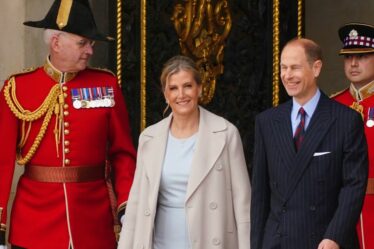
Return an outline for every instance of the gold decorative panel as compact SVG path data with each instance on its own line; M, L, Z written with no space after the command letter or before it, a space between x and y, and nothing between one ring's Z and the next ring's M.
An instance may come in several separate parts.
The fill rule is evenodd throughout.
M225 41L230 32L232 25L232 19L228 1L224 0L210 1L212 0L184 0L183 3L177 3L174 8L174 11L171 18L179 38L181 53L194 59L201 72L202 78L203 92L199 102L206 104L210 102L214 95L216 84L216 80L219 75L223 74L224 68L223 61Z

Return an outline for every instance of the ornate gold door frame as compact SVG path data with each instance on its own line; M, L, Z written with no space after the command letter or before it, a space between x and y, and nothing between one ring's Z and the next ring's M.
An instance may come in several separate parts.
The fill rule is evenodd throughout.
M281 0L273 0L273 75L272 73L273 81L273 106L278 106L279 102L279 89L280 81L279 77L280 73L279 71L280 55L280 35L279 26L280 22L279 18L280 14L279 8ZM300 38L302 37L302 29L303 25L302 20L303 14L302 12L303 0L297 0L297 37Z

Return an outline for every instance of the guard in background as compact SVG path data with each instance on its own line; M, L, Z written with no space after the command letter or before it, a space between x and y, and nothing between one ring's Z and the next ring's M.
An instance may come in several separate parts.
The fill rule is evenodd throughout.
M351 82L349 87L333 97L337 101L356 110L361 114L364 121L366 138L367 138L369 159L369 175L367 189L364 204L359 223L357 227L362 249L369 249L374 248L374 26L360 23L349 23L339 29L339 36L344 45L339 54L344 56L344 68L347 79Z
M115 76L107 71L87 68L87 63L93 52L93 45L95 40L108 41L108 37L102 35L98 32L88 0L55 0L46 17L40 21L24 23L25 25L45 29L45 40L48 44L50 53L43 66L29 71L13 75L8 79L0 93L0 203L1 233L0 248L5 248L5 238L7 207L15 165L15 161L26 168L19 181L11 215L9 231L9 241L13 248L47 249L113 249L117 247L114 229L116 211L124 210L134 175L136 153L131 141L127 109ZM114 194L108 186L108 164L113 171L114 189L117 199L115 203ZM113 211L111 203L118 209Z

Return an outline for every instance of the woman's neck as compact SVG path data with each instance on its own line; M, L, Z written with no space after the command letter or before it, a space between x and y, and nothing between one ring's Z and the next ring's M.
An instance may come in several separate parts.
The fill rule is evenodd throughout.
M199 115L199 110L188 116L183 116L173 115L173 118L171 122L170 129L172 135L177 138L186 138L191 136L197 132L199 127L199 119L200 113Z

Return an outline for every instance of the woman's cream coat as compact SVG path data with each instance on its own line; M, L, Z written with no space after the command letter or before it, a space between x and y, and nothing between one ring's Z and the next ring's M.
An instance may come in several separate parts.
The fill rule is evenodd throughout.
M196 148L191 168L191 172L188 184L185 205L188 228L192 249L250 249L250 196L251 190L240 136L236 127L224 119L200 107L200 120ZM158 123L147 128L140 136L138 150L137 166L134 180L127 206L124 223L120 236L118 249L152 249L154 222L157 209L157 199L168 134L172 115L171 115Z

